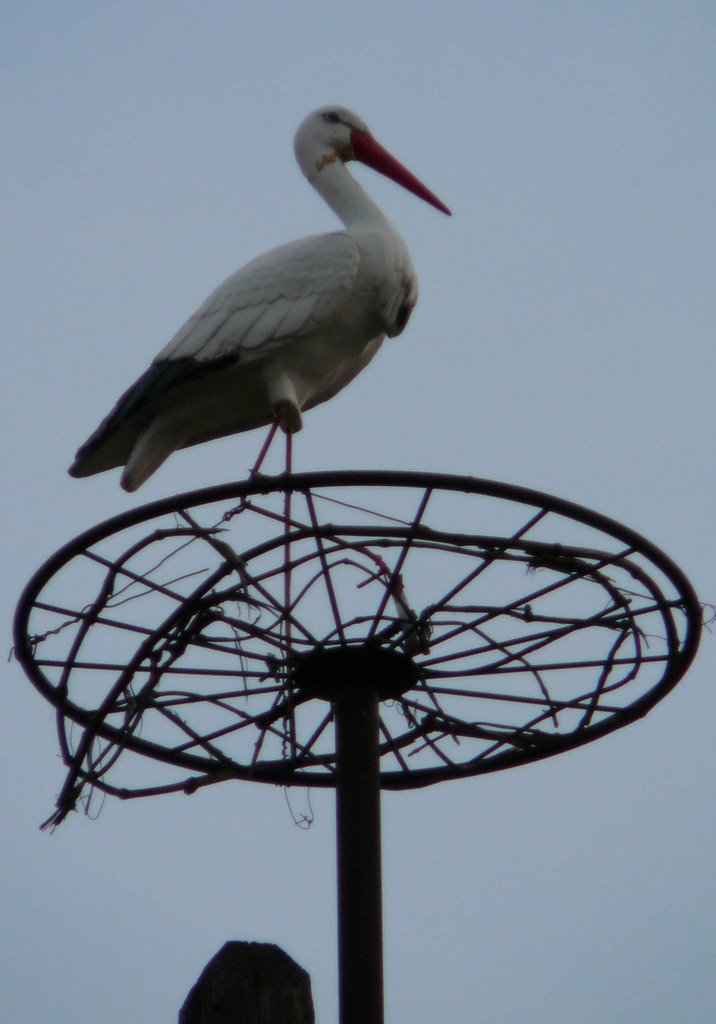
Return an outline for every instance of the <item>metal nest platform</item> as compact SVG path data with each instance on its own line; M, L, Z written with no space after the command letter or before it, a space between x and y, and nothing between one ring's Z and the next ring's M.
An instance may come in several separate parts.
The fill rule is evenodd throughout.
M610 519L546 494L481 479L424 473L336 472L266 477L184 494L122 514L84 533L56 553L30 581L17 607L15 652L35 686L57 707L60 747L69 772L54 820L58 821L94 788L126 798L181 791L228 779L328 787L336 785L335 703L342 692L370 684L378 693L380 786L387 789L418 787L535 761L596 739L644 715L679 682L696 653L702 614L692 587L678 567L648 541Z

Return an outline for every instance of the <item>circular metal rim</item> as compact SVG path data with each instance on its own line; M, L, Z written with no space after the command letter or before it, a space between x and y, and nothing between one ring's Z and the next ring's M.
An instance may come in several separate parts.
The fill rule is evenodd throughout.
M176 510L276 492L311 490L315 488L364 487L428 488L496 498L530 506L538 506L604 533L639 552L653 563L678 590L687 623L684 638L672 660L658 685L638 698L619 715L591 726L582 733L556 737L548 749L507 751L476 768L470 764L447 771L431 768L418 769L410 773L382 772L380 785L385 789L407 789L420 788L454 778L485 774L537 761L592 742L643 717L674 688L689 668L697 652L701 633L701 606L692 585L678 565L658 547L636 531L603 514L545 492L484 478L427 472L359 470L345 470L267 476L185 492L120 513L84 531L56 551L30 578L19 600L14 621L14 653L34 686L51 703L76 721L84 725L93 724L99 734L112 738L115 733L96 726L95 714L60 699L34 663L28 632L29 616L37 595L58 569L70 559L74 552L104 539L114 533ZM134 752L205 775L206 781L230 778L284 785L306 785L316 788L334 788L334 777L311 775L277 763L256 765L243 771L229 771L198 755L171 756L159 745L143 739L137 740ZM203 779L187 779L186 791L197 789Z

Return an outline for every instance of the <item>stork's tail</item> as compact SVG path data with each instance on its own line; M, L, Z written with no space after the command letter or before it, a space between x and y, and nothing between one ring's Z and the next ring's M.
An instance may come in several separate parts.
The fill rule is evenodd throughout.
M137 490L164 462L173 452L182 446L186 439L186 432L181 430L169 417L158 416L138 438L126 463L120 482L123 489L130 492Z

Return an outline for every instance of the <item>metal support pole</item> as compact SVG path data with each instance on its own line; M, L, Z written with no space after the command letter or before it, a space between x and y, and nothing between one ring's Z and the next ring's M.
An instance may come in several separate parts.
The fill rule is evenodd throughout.
M379 742L379 689L367 678L358 684L342 687L334 701L336 740L336 763L339 986L339 1024L383 1024L383 970Z

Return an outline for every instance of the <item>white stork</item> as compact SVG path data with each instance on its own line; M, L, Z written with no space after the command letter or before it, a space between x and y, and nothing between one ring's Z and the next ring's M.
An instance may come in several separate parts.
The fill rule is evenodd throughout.
M385 337L402 333L417 299L417 282L407 247L387 218L348 171L345 163L352 159L364 162L448 215L450 210L374 139L361 119L345 107L331 106L317 109L302 122L294 138L295 155L303 173L345 225L344 231L306 237L278 247L252 260L221 284L170 341L79 450L69 473L80 478L124 465L121 486L134 492L177 449L273 423L289 435L301 429L303 411L328 400L349 383L372 359Z

